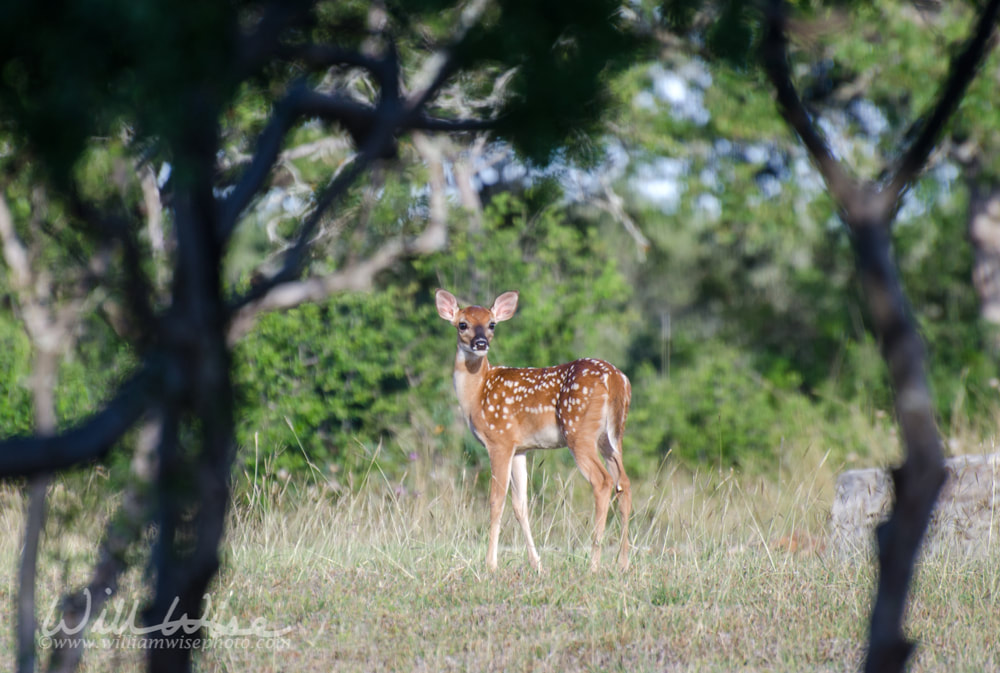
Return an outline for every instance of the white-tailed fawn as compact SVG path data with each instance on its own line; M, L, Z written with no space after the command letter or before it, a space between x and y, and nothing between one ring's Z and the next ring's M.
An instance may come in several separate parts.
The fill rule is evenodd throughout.
M631 509L630 483L622 463L622 440L631 397L631 385L626 375L609 363L598 359L581 359L565 364L536 368L518 368L490 365L487 356L496 324L514 316L519 296L515 290L498 296L490 309L475 305L460 309L454 295L440 288L435 294L438 314L457 328L458 343L454 372L454 384L462 414L477 440L488 450L492 474L489 495L490 521L487 565L490 570L498 569L497 549L501 517L509 483L511 487L513 512L524 534L530 565L540 571L540 559L533 540L528 519L526 451L568 447L578 467L592 487L595 500L595 518L590 569L595 572L600 565L601 545L611 498L616 492L623 521L618 563L623 572L629 565L628 521Z

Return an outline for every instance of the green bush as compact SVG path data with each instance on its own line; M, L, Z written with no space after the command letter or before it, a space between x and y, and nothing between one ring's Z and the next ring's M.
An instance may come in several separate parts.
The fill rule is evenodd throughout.
M23 328L8 315L2 315L0 319L0 368L4 373L0 378L0 425L5 436L30 433L34 426L31 396L28 384L28 378L31 374L31 346Z
M325 302L265 316L235 350L236 374L241 400L238 438L248 462L264 460L279 468L300 469L310 463L326 473L363 474L377 460L379 469L398 475L427 440L435 443L430 452L462 452L450 458L481 468L488 464L484 453L465 428L454 422L457 405L451 385L455 343L454 329L437 316L432 295L438 285L447 287L463 301L489 305L497 294L512 288L522 291L518 316L499 328L491 358L495 365L534 366L554 364L585 355L610 358L621 348L620 319L629 290L594 226L571 221L556 207L534 212L523 201L504 194L486 209L483 233L455 232L450 251L411 262L371 293L338 295Z
M647 465L650 459L661 459L668 454L690 467L706 464L742 466L756 470L773 465L784 435L796 426L787 422L793 403L750 367L748 355L716 341L696 345L690 344L679 349L669 378L646 366L634 380L633 409L629 421L629 451L638 453Z

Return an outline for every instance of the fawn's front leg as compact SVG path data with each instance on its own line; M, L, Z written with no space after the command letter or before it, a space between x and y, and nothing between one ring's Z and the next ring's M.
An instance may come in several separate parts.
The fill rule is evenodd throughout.
M491 465L491 475L489 501L490 511L490 519L489 538L487 554L487 566L489 571L496 571L498 567L498 542L501 520L511 472L512 452L506 451L498 447L488 448Z

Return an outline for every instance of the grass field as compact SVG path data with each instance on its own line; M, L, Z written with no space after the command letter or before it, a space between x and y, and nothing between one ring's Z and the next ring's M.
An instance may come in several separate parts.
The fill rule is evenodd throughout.
M426 471L405 490L376 476L356 494L335 496L317 482L300 489L276 479L264 488L241 487L236 494L224 563L208 612L213 622L250 627L251 636L214 635L196 661L199 671L316 671L856 671L862 658L873 572L865 558L843 558L826 547L825 526L835 472L816 456L802 478L741 478L731 473L670 471L636 485L633 568L623 577L613 567L618 520L609 525L603 573L587 573L591 506L583 478L560 466L536 475L531 514L545 572L538 576L529 569L517 526L508 507L501 539L500 570L494 577L485 572L486 505L483 490L470 475ZM1000 550L969 558L942 546L921 561L908 623L920 643L913 671L979 671L1000 669ZM96 521L56 533L57 515L49 528L41 571L39 609L42 620L63 587L83 582L100 526ZM1 500L4 613L1 667L12 668L12 616L20 506L19 495L8 487ZM130 644L118 649L97 645L87 656L85 670L137 670L144 654ZM127 610L139 601L140 569L130 573L118 602ZM63 502L109 502L66 490L53 494L54 512Z

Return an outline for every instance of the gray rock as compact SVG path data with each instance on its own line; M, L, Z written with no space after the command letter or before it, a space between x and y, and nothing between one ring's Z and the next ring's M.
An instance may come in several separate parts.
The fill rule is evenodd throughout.
M966 455L946 459L947 479L938 498L925 542L931 547L943 544L961 548L968 552L986 551L1000 542L1000 482L1000 453L984 455ZM841 553L869 553L873 551L873 528L889 515L893 487L888 470L877 468L848 470L838 477L830 519L830 548Z

